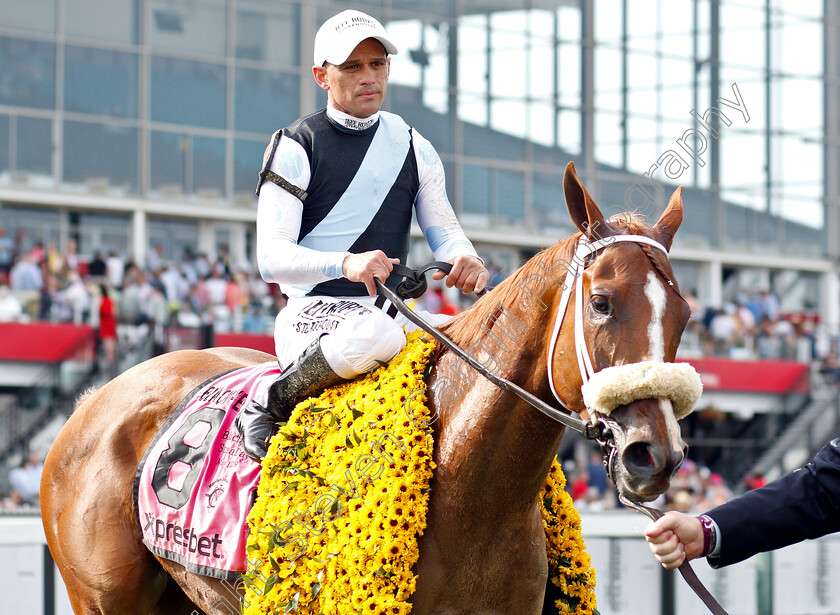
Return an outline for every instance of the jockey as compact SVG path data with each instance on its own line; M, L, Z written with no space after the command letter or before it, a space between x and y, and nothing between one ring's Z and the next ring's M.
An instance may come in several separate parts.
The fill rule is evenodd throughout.
M254 459L262 459L278 422L287 419L297 399L370 370L394 357L405 344L404 326L411 324L382 298L376 298L375 278L395 289L399 279L388 278L394 264L406 261L412 210L436 260L452 263L446 283L467 293L483 291L489 277L483 263L461 229L446 195L443 163L432 145L397 115L379 110L385 98L392 54L398 53L379 21L359 11L347 10L326 21L315 36L313 73L318 86L327 92L327 108L301 119L274 134L265 154L258 187L257 258L260 272L265 281L277 283L290 300L275 321L275 347L282 374L236 418L245 451ZM442 324L448 317L425 314L433 324ZM444 279L439 271L432 277Z

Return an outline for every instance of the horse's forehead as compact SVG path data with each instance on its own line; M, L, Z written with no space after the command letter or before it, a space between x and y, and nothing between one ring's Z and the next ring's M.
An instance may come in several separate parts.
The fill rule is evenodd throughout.
M601 277L610 278L621 284L622 282L644 284L649 272L656 271L656 266L644 250L640 249L638 244L628 242L614 243L608 249L604 249L597 257L590 268L592 278L597 279ZM658 251L655 247L652 251Z

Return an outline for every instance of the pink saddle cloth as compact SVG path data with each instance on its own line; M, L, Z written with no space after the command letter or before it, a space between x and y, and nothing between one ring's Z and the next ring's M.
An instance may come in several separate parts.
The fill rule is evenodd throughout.
M179 405L149 445L139 465L135 478L135 499L143 541L153 553L184 565L188 571L221 579L236 579L246 568L247 516L256 494L261 465L246 455L234 425L237 414L248 405L258 384L265 378L275 379L280 371L275 361L229 372L213 378L195 388Z

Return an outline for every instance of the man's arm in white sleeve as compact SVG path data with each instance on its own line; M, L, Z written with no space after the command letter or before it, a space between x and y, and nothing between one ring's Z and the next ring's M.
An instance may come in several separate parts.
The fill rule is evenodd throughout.
M478 256L473 246L464 233L455 215L446 193L445 176L443 164L436 151L429 141L422 137L416 129L412 129L420 186L415 202L418 223L437 261L449 261L457 256Z
M303 204L299 199L267 179L262 185L258 202L257 225L257 263L261 276L268 282L290 285L308 285L342 277L342 264L349 252L321 252L298 245L303 208ZM281 138L270 167L273 171L301 189L306 190L310 179L310 169L307 155L302 146L291 138Z

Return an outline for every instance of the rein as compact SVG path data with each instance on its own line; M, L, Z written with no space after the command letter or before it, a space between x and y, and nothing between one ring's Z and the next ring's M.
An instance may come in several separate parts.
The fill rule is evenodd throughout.
M653 239L636 235L618 235L589 242L584 239L579 242L574 259L575 269L568 269L548 356L547 372L552 393L566 412L555 408L514 383L491 372L463 349L406 305L402 298L417 298L425 292L427 285L425 274L434 269L451 272L451 264L435 260L417 270L396 263L392 272L405 278L398 286L396 294L377 278L373 278L379 294L389 300L403 316L429 334L496 386L515 395L550 418L580 433L587 439L597 442L602 448L605 466L611 479L617 450L610 424L615 422L592 412L593 421L583 421L573 415L572 411L558 395L554 386L551 364L555 346L570 298L572 282L576 282L575 343L579 366L584 383L595 373L583 334L582 318L577 315L582 313L582 274L587 258L617 241L650 245L667 253L666 249ZM682 577L713 615L728 615L727 611L721 606L699 579L687 559L678 568ZM654 521L663 516L663 512L655 508L633 502L619 493L619 498L622 504L644 514ZM674 283L665 276L670 286ZM657 270L664 274L654 262Z
M571 410L561 401L562 406L569 412L564 412L550 405L514 383L491 372L468 353L406 305L400 296L375 278L375 282L379 293L391 302L401 314L414 324L423 329L495 385L503 390L513 393L550 418L580 433L586 438L602 444L613 438L605 420L594 424L585 422L571 414ZM423 272L436 268L446 271L452 267L447 263L432 263L422 268ZM397 275L403 275L399 270ZM410 286L417 282L411 282Z

